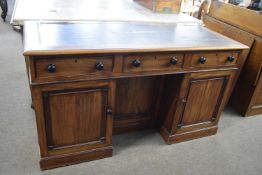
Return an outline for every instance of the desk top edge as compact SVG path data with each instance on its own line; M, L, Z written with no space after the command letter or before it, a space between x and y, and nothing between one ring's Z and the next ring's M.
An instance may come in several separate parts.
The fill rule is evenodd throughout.
M245 50L249 48L244 46L242 47L237 47L225 48L221 47L207 48L200 48L202 47L196 48L178 48L180 49L174 48L161 48L141 49L136 48L136 49L120 49L100 50L69 50L43 50L25 50L23 54L25 56L42 56L61 55L71 55L80 54L78 55L85 54L113 54L140 53L146 53L165 52L186 52L205 51L236 51Z

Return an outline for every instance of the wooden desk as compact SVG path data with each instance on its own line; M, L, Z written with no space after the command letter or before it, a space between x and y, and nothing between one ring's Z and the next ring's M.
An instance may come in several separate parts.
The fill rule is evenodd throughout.
M158 129L164 140L169 144L211 135L217 132L219 118L224 107L227 102L239 72L245 60L239 56L242 51L248 47L209 30L200 25L192 24L160 24L126 23L53 23L26 22L24 30L25 56L36 117L41 158L40 164L42 169L47 169L79 162L112 156L112 134L134 131L139 129L152 128Z

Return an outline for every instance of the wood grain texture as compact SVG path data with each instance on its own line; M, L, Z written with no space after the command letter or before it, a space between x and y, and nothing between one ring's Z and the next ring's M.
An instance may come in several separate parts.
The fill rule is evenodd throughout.
M182 68L184 60L184 55L182 54L144 54L142 55L138 55L124 56L124 64L123 71L126 72L142 72L160 70L172 70ZM142 64L138 67L133 66L132 62L135 60L139 60L141 63ZM177 59L177 63L174 65L173 66L170 62L172 58L173 58Z
M107 89L92 89L90 90L77 90L66 92L67 91L49 92L44 94L44 101L46 108L46 114L45 118L50 122L46 127L48 134L51 143L48 143L48 147L51 149L78 144L87 143L92 143L96 144L100 142L104 142L105 138L106 119L107 95Z
M204 20L205 26L220 33L225 35L250 47L250 49L243 51L240 57L247 58L242 70L240 76L233 93L230 102L234 108L244 116L250 116L262 113L261 103L260 99L262 93L260 83L261 79L260 78L261 74L262 56L261 52L262 46L262 42L261 33L259 33L261 28L261 24L256 22L262 19L261 15L257 14L253 11L242 8L237 7L229 4L224 4L220 2L213 2L211 6L209 14L204 16ZM233 15L228 17L228 10L235 14L238 14L238 19Z
M43 170L45 170L60 167L71 165L79 163L93 160L100 159L108 157L111 157L113 153L113 149L111 146L100 149L98 149L90 151L83 151L79 153L68 154L61 156L56 156L44 158L41 158L40 163L40 168Z
M248 48L246 46L234 41L219 34L215 33L204 27L198 24L184 24L180 23L174 24L160 24L132 23L119 22L117 23L96 22L92 23L71 23L26 22L24 27L25 49L24 55L60 55L67 54L108 53L123 53L169 51L211 50L246 49ZM59 30L59 35L55 32Z
M224 89L224 84L226 80L224 77L220 77L222 78L217 78L194 80L191 81L190 84L188 95L186 100L187 102L185 106L183 117L181 123L182 126L187 125L198 124L198 123L211 121L216 117L217 107L220 106L221 100L222 95L223 97Z
M115 103L113 94L115 86L113 81L101 81L97 82L93 81L89 81L88 83L84 82L65 83L44 85L42 86L32 86L36 116L38 131L39 142L42 160L41 166L43 169L66 165L72 163L99 158L106 157L112 155L112 138L113 114L107 113L107 108L115 109L114 107ZM110 148L107 150L103 150L103 148ZM73 155L78 155L77 157Z
M82 75L93 75L109 74L112 72L113 66L113 62L114 60L112 56L103 56L97 57L99 56L93 57L87 56L87 57L80 55L82 56L74 57L76 56L69 57L71 56L65 57L41 57L43 58L36 57L35 65L36 67L36 78L60 77L70 77ZM48 72L47 67L50 63L56 65L56 71L52 73ZM99 63L102 63L104 66L103 70L97 70L95 66Z
M196 53L192 55L191 64L190 66L193 67L209 67L226 66L231 66L236 64L238 57L238 52L220 52L216 53L212 52L211 53L207 53L199 52L201 53ZM206 62L203 64L201 64L199 60L201 58L199 57L203 57L206 58ZM229 56L232 56L236 59L233 61L232 62L228 61L228 59Z
M262 23L257 21L262 21L262 16L258 13L255 11L240 7L236 6L232 4L228 4L218 1L212 1L209 11L209 15L219 20L236 27L241 28L246 31L255 35L262 37L262 30L261 32L262 27ZM233 14L238 14L236 15L231 15Z
M206 73L192 73L188 82L189 86L188 85L188 90L186 96L186 102L179 120L177 124L179 128L176 133L177 134L194 130L202 129L207 127L211 127L216 126L218 122L221 114L224 108L228 101L234 86L234 79L237 75L237 71L218 71ZM199 96L199 99L194 97L194 91L203 91L199 89L195 90L191 87L194 83L201 88L204 88L205 93L201 96ZM183 125L184 118L186 118L188 123ZM189 111L187 111L187 104L188 106L193 105L188 108ZM198 105L204 105L203 107ZM204 83L204 87L202 87ZM195 107L199 106L199 108Z
M121 133L121 129L123 132L129 128L128 131L132 130L132 128L139 128L139 126L143 126L145 128L152 127L155 121L154 110L156 106L156 101L160 84L160 77L142 77L138 78L121 79L117 80L116 89L117 87L116 98L116 110L114 118L114 129L115 133Z
M261 71L258 71L257 79L256 84L253 85L256 85L256 89L255 89L252 103L250 104L251 110L249 111L250 115L252 111L253 114L260 114L262 111L262 83L262 63L261 61L260 70Z
M237 69L239 63L243 63L242 59L238 60L240 51L235 50L233 51L217 51L195 52L160 52L128 54L102 54L80 55L82 54L63 56L32 56L28 61L30 65L28 71L31 75L29 80L31 84L43 84L65 82L79 81L88 80L128 78L129 77L146 76L172 74L175 73L186 73L194 70L199 71L209 68ZM53 72L49 72L47 68L49 64L55 65L57 69ZM102 70L97 70L94 66L98 64L102 63L104 67ZM199 61L200 57L206 57L206 61L203 65ZM140 61L140 66L137 67L132 64L136 60ZM235 60L231 62L227 60L229 56L233 56ZM171 59L175 59L178 61L174 64L171 64Z
M176 109L175 116L173 119L172 125L170 125L170 117L164 118L165 121L160 130L160 133L163 137L167 143L174 143L187 140L215 134L217 130L217 124L220 116L223 109L226 104L233 87L233 82L236 72L234 71L216 71L218 72L200 73L192 73L191 75L183 77L183 82L181 87L186 87L182 90L178 91L178 102L173 104L179 104L174 108Z
M159 101L160 101L159 105L160 105L156 112L157 112L158 122L159 127L164 127L171 132L175 132L173 129L173 125L174 121L178 119L180 114L181 106L182 104L183 106L183 96L185 92L186 94L187 85L188 87L187 81L189 77L189 74L184 75L184 74L180 75L168 75L164 77L164 79L162 91L160 94L161 95Z
M197 138L205 137L209 136L214 135L217 133L218 127L216 126L212 127L207 127L203 129L197 130L192 131L180 134L172 135L170 136L165 130L161 130L160 133L162 137L163 137L167 144L172 144L186 141L194 139L199 139Z
M253 89L254 90L253 93L252 93L252 89L250 87L249 93L251 93L252 95L252 98L248 107L248 110L245 115L248 116L262 114L262 52L261 54L262 46L262 38L258 38L260 39L256 39L249 56L247 66L246 64L243 71L247 72L248 70L253 69L252 74L249 76L252 76L252 82L251 82L254 88Z

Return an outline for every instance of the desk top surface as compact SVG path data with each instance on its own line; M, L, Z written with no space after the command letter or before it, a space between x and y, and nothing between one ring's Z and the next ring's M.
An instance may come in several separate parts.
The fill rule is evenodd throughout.
M140 5L132 0L72 0L74 1L64 0L16 0L16 2L12 17L11 23L14 25L23 25L25 21L33 20L37 20L64 21L105 21L120 22L126 21L139 22L156 22L165 23L188 22L201 23L201 21L188 15L182 14L165 14L155 13L148 9Z
M99 22L75 23L35 22L31 21L25 23L24 32L24 42L25 50L24 55L41 55L64 54L78 54L101 53L123 53L146 52L171 51L190 51L213 50L234 50L247 49L248 47L240 43L212 31L198 24L187 23L167 24L152 23L112 22Z

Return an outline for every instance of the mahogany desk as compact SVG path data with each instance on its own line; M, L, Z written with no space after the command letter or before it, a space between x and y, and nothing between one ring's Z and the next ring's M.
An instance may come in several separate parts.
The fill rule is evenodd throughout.
M41 158L40 165L42 169L46 169L112 156L112 134L123 133L148 128L156 128L168 145L174 143L216 134L220 116L230 96L231 92L245 59L239 56L242 51L248 47L214 32L197 24L161 24L113 22L74 23L36 22L25 22L24 34L25 56L31 91L35 110Z

